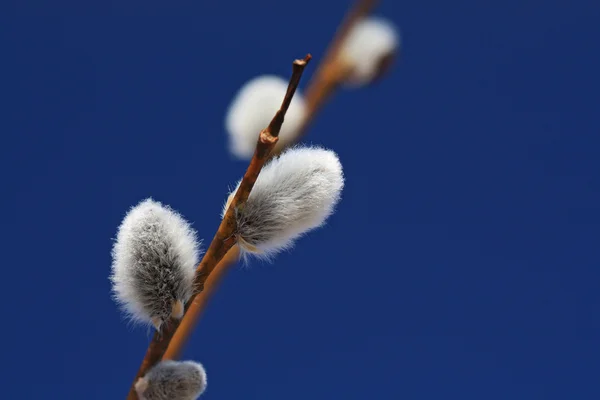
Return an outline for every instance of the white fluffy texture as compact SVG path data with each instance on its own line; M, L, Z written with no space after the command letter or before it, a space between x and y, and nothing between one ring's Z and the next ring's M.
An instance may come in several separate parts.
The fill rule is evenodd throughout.
M149 198L141 202L129 211L120 225L112 251L112 280L114 297L132 320L137 322L152 323L154 319L164 322L170 317L174 302L179 301L185 303L191 295L194 276L200 253L195 231L185 219L171 208Z
M267 127L281 105L288 87L288 81L274 75L266 75L257 77L248 82L238 91L227 112L225 124L229 137L229 149L234 156L241 159L250 159L253 155L260 132ZM283 146L292 139L305 118L305 105L303 95L297 90L286 114L279 136L279 140Z
M162 361L155 366L142 378L136 382L135 387L140 400L195 400L205 391L207 384L207 377L204 367L199 363L191 361Z
M339 200L344 183L344 178L341 164L336 154L332 151L317 147L292 147L268 163L262 170L243 209L236 211L238 241L243 255L251 253L264 258L269 258L281 250L291 247L295 239L307 232L323 225L334 209ZM227 202L222 212L224 217L227 207ZM235 195L235 190L229 198Z
M352 73L348 84L360 86L371 82L377 77L379 66L382 60L396 51L400 44L400 37L394 25L389 21L384 19L373 17L369 17L364 19L356 24L349 34L341 50L343 58L352 66Z

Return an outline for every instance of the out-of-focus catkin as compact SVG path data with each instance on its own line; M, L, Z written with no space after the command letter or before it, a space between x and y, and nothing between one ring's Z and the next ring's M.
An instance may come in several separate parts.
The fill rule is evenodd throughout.
M267 258L284 249L291 247L296 239L309 231L322 226L332 213L339 200L344 183L344 178L341 164L336 154L332 151L317 147L293 147L271 160L262 170L244 206L236 210L237 236L242 255L252 254ZM230 195L223 210L224 216L235 190Z
M255 78L246 83L236 94L227 111L225 125L228 134L230 152L239 159L250 159L253 155L260 132L269 125L271 120L281 105L288 87L288 82L281 77L270 75L263 75ZM284 145L294 138L305 117L305 105L303 95L297 90L286 114L279 136L280 145Z
M385 71L391 60L399 51L400 43L400 36L396 28L393 23L385 19L377 17L367 17L358 22L350 31L341 48L340 53L342 60L349 68L350 72L345 83L351 86L360 86L371 83Z
M136 382L135 387L137 393L140 400L195 400L205 391L207 384L207 379L204 367L199 363L191 361L173 361L167 360L159 363L155 366L143 377Z
M157 329L171 317L179 319L183 316L185 302L191 297L194 276L200 253L196 232L182 216L169 207L151 199L146 199L135 206L128 212L118 229L117 235L112 250L112 280L114 297L133 321L153 324Z

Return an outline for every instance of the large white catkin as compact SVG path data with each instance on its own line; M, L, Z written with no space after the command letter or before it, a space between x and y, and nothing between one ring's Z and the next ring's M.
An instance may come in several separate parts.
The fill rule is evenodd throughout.
M140 400L195 400L205 391L207 384L207 377L204 367L199 363L191 361L171 361L169 360L160 362L155 366L142 378L136 382L135 387L137 393Z
M250 159L253 155L260 132L267 127L281 105L288 87L288 82L280 77L272 75L264 75L252 79L239 89L227 111L225 125L229 138L229 150L236 157L240 159ZM285 145L295 134L301 125L305 117L305 104L302 94L297 89L286 115L279 136L281 144Z
M352 67L351 75L346 83L353 86L359 86L367 84L373 81L378 75L381 62L387 57L395 53L400 45L400 37L396 28L393 23L385 19L376 17L368 17L358 22L352 29L345 40L341 49L342 58Z
M322 226L332 213L339 200L344 183L344 178L341 164L336 154L332 151L317 147L292 147L263 167L243 209L236 210L237 236L242 255L254 254L260 257L269 258L279 251L291 247L296 239L309 231ZM223 211L223 217L230 201L235 194L235 190L231 193Z
M112 251L112 271L111 278L115 299L133 321L153 324L157 328L170 317L181 318L183 311L183 305L192 295L192 285L200 253L196 232L182 216L169 207L149 198L130 209L119 227Z

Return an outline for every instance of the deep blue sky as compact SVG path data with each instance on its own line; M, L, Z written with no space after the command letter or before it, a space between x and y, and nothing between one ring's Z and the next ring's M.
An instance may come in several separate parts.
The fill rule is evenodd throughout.
M280 255L272 265L256 263L249 270L235 269L218 292L184 356L204 362L210 380L205 400L386 399L600 399L600 229L600 78L600 4L596 1L501 1L383 1L377 12L397 22L403 33L403 57L385 81L364 90L340 92L317 119L306 140L338 151L348 179L342 202L327 226L300 241L292 253ZM193 221L201 236L209 242L219 222L219 213L228 189L244 172L246 163L233 161L225 149L224 112L235 91L248 79L263 73L289 74L291 61L309 51L316 57L307 72L311 74L347 6L346 1L150 1L6 2L0 6L1 133L3 282L2 287L3 399L123 399L151 337L142 329L128 328L109 296L110 242L126 209L149 195L171 205Z

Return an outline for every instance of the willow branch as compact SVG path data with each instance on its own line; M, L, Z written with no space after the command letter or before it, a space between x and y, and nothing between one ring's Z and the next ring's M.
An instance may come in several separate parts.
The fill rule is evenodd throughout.
M185 313L182 321L171 319L161 331L155 333L139 370L129 392L127 400L138 400L137 394L135 390L135 383L137 379L144 376L148 370L161 360L180 324L190 317L190 308L198 294L203 292L207 280L217 265L236 243L236 227L235 210L243 208L259 175L261 170L278 140L279 133L289 106L298 86L305 67L311 59L310 53L303 59L293 61L293 70L286 93L281 106L268 126L260 132L255 151L253 156L236 193L228 208L224 217L211 243L197 269L194 282L194 293L185 306Z
M340 49L352 28L363 18L370 14L380 0L357 0L348 11L327 50L325 55L316 70L308 84L305 96L307 111L305 120L293 139L286 141L288 145L298 142L306 132L310 123L324 106L326 99L330 97L344 79L348 70L339 56ZM179 358L187 341L207 306L209 300L228 271L239 259L240 253L238 246L234 246L229 251L206 282L205 291L198 295L192 303L185 318L180 325L162 359L175 359ZM275 155L283 150L283 146L277 146L270 155Z

